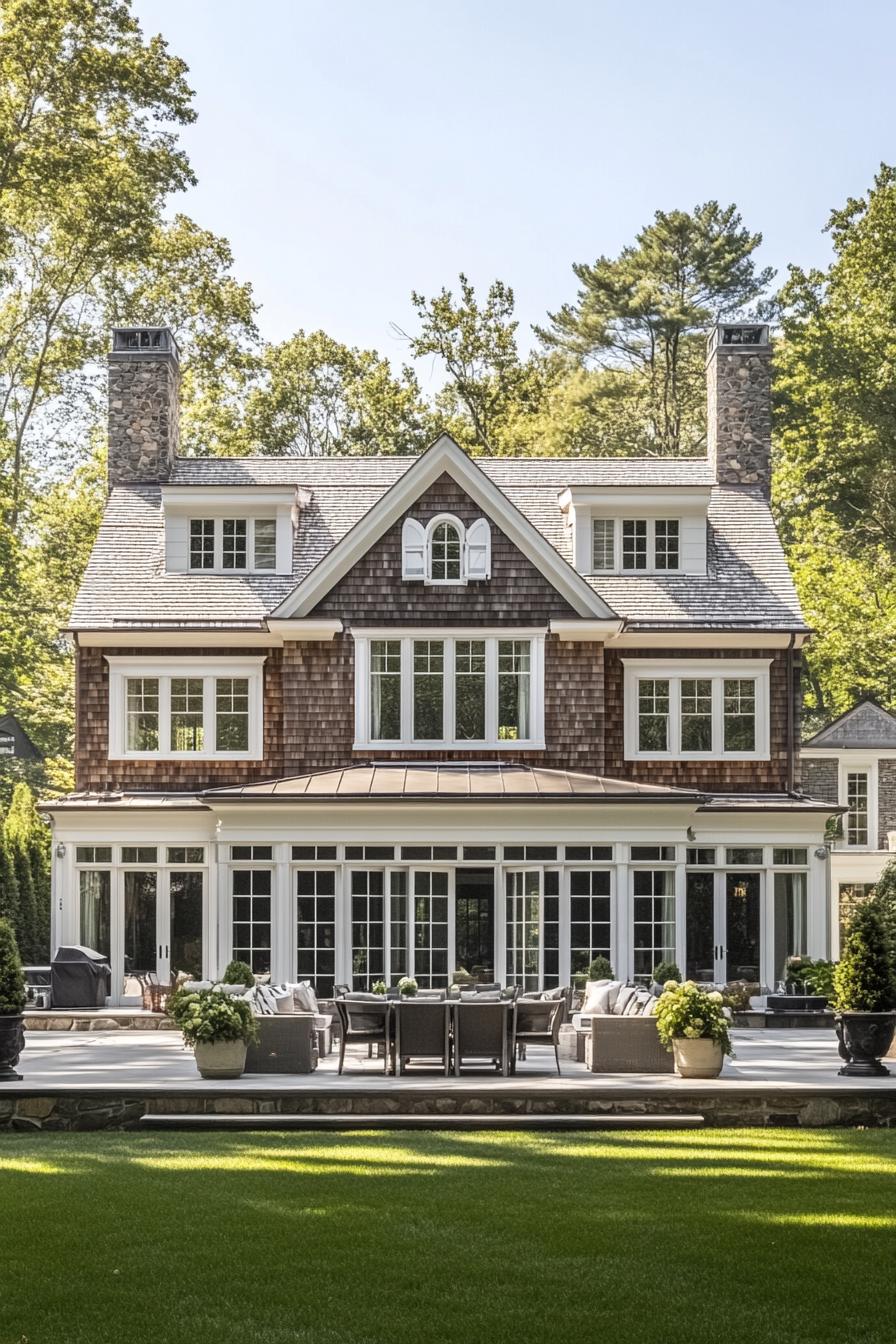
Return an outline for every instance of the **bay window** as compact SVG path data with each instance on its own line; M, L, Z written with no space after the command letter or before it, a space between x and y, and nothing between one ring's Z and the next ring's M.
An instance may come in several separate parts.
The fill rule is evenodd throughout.
M769 759L769 662L765 660L716 660L701 662L667 662L651 659L624 659L625 735L625 759Z
M512 631L504 635L472 632L446 636L440 632L420 631L411 636L356 632L356 748L377 745L466 745L501 747L513 745L536 747L543 745L543 635Z
M152 663L140 658L109 656L110 677L109 758L132 757L182 759L201 757L259 759L262 746L262 657L253 656L218 661L174 658Z

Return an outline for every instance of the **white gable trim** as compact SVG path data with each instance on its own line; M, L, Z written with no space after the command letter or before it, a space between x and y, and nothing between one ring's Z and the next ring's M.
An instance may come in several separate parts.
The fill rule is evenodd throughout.
M524 553L581 617L593 618L622 621L531 524L499 489L447 434L442 434L434 443L307 575L271 615L278 617L306 617L342 577L364 556L369 549L444 472L450 475L505 534Z

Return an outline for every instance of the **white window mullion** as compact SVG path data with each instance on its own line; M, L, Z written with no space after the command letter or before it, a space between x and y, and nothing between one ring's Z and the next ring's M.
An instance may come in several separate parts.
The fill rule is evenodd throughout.
M654 572L656 567L655 528L656 520L651 517L647 519L647 548L646 563L648 572Z
M255 521L254 517L247 518L246 529L246 572L252 572L255 568L255 556L254 543Z
M216 697L215 693L216 679L212 676L203 677L203 720L204 754L214 754L216 750Z
M171 725L171 680L169 676L159 677L159 744L160 750L170 754L172 748L171 740L172 736Z
M443 738L446 743L453 744L455 736L455 698L456 694L455 683L456 678L455 651L455 640L447 637L443 642Z
M673 676L668 679L669 683L669 732L668 741L669 755L676 757L680 755L681 747L681 679L677 676Z
M214 520L214 566L216 570L223 571L223 519L217 516Z
M413 639L409 637L401 638L401 738L403 742L410 742L413 738Z
M487 742L497 742L498 722L497 690L498 674L498 639L490 638L485 640L486 668L485 707L485 733Z
M711 684L712 694L712 752L715 757L719 757L723 754L724 740L724 677L714 677Z

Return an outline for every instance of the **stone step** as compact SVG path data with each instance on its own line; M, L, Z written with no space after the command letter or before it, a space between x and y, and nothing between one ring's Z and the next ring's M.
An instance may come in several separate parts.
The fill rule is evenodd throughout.
M704 1126L704 1115L696 1113L658 1114L654 1115L615 1113L590 1114L438 1115L382 1114L360 1115L332 1114L169 1114L145 1113L139 1121L140 1128L158 1130L263 1130L271 1131L426 1130L515 1130L573 1131L619 1129L694 1129Z

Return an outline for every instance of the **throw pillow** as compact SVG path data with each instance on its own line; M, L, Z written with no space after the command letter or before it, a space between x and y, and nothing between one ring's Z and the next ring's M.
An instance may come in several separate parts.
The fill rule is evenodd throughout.
M622 985L618 992L611 1010L614 1015L624 1016L629 1003L634 997L637 992L635 986Z
M624 1015L631 1016L642 1015L644 1005L651 996L649 990L639 989L629 1001L626 1007Z
M270 985L256 985L255 989L250 991L246 997L251 1001L254 1015L263 1016L272 1016L278 1013L277 999Z
M601 1011L596 1005L599 992L613 982L608 980L586 981L586 986L584 999L581 1011L585 1013Z
M654 994L650 994L643 1006L641 1011L643 1016L654 1016L656 1013L656 1009L658 1002L658 997Z
M319 1010L316 996L310 981L306 980L291 986L297 1011L311 1012L316 1014Z

